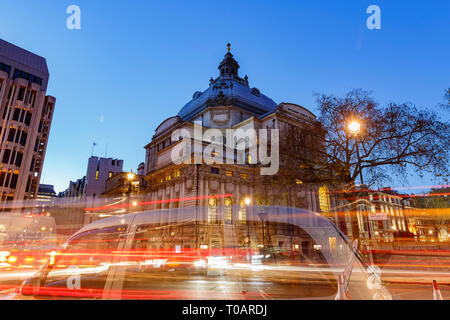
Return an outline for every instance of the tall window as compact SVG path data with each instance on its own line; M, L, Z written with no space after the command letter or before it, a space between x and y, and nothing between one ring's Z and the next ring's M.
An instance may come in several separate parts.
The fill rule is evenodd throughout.
M232 223L232 199L228 197L228 198L225 199L224 212L224 217L225 223L230 224Z
M208 222L210 223L214 223L216 222L217 212L217 200L215 197L211 197L208 201Z
M323 212L329 212L330 208L329 201L329 193L328 189L325 185L319 188L319 200L320 210Z
M246 224L246 219L247 219L246 215L247 211L246 213L247 207L246 209L245 199L241 199L240 201L239 212L239 219L241 223L242 224Z

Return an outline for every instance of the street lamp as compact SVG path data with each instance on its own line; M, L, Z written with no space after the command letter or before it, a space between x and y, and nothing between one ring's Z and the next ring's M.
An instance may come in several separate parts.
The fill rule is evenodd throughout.
M354 136L355 140L355 144L357 156L361 186L361 194L364 195L363 186L364 185L362 172L361 161L359 152L358 141L358 134L360 134L361 130L361 125L358 121L354 120L348 124L348 129L350 133ZM370 240L368 246L367 244L367 249L369 253L369 258L371 262L371 264L373 264L373 260L372 253L370 247ZM373 237L373 230L371 229L371 225L370 221L368 221L369 233L369 238L372 239Z
M358 141L358 134L360 133L361 129L361 124L357 121L352 121L348 126L349 132L353 135L354 135L355 140L355 144L357 153L357 157L359 169L360 176L361 186L363 185L363 180L361 164L359 152Z
M135 175L135 174L131 172L127 174L128 185L127 196L127 201L129 205L130 203L131 193L132 183L133 179L134 181Z
M361 127L359 122L356 121L352 121L348 126L348 128L351 134L355 135L356 136L359 132L360 134L360 127Z
M131 172L127 174L127 179L130 181L134 180L135 174Z

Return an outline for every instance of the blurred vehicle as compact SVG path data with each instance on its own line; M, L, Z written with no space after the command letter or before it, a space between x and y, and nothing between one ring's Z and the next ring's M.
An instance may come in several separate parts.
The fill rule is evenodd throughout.
M66 241L58 251L53 253L47 263L32 277L24 281L14 299L270 299L392 299L391 294L367 265L354 243L353 247L329 220L314 213L300 209L280 207L266 207L262 216L258 207L249 206L246 221L208 221L205 209L193 207L145 211L98 220L82 228Z
M18 268L35 268L44 264L49 258L51 252L57 249L55 220L47 214L32 214L12 213L10 214L4 214L0 218L0 230L2 233L0 244L0 270L8 270Z

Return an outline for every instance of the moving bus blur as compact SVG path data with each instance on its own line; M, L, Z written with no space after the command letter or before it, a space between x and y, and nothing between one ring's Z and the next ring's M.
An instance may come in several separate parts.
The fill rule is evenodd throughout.
M249 206L245 220L222 218L218 215L216 220L209 219L207 208L197 207L151 210L121 215L98 220L82 228L69 238L38 272L22 284L15 299L243 299L392 299L390 293L372 272L359 253L336 228L329 220L314 213L299 209L280 207L266 207L262 215L258 208Z

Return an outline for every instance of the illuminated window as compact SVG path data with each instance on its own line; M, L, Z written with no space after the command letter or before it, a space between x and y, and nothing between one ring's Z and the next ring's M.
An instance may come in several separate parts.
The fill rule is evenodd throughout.
M225 223L231 224L232 222L232 199L230 198L226 198L225 200L224 213L224 217Z
M172 178L170 174L167 174L165 180L168 181L172 179L170 178Z
M239 214L239 219L241 223L242 224L246 224L246 210L247 210L246 206L245 199L241 199L240 201Z
M174 178L176 178L180 177L180 171L178 170L177 169L174 173Z
M325 185L319 188L319 198L320 210L323 212L329 212L330 208L329 203L329 193L328 189Z
M162 177L159 179L159 183L162 183L163 182L163 178Z
M211 197L208 201L208 222L210 223L214 223L216 222L217 212L217 200L215 197Z
M295 180L296 184L303 184L303 182L299 179L297 179Z
M245 173L241 173L240 175L242 179L247 179L248 177L249 176Z
M233 176L233 172L229 170L226 171L226 176L232 177Z
M97 169L96 174L95 180L98 180L99 172Z
M250 154L248 154L247 157L247 163L250 164L252 163L252 159Z
M108 175L109 178L111 178L113 174L114 173L110 171Z

